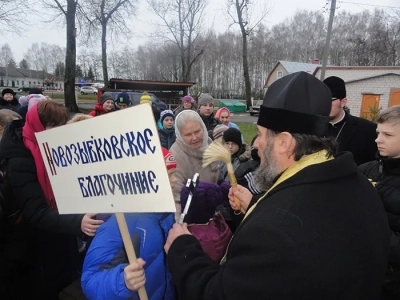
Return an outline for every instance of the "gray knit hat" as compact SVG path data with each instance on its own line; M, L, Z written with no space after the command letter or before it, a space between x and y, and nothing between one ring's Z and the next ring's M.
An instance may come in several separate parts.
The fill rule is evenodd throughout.
M201 94L198 99L198 105L199 107L208 103L212 103L210 104L214 105L214 101L213 97L209 94L207 93L203 93L205 94Z
M101 104L104 104L107 100L111 100L114 101L113 97L112 99L112 94L110 92L107 92L103 93L100 99Z

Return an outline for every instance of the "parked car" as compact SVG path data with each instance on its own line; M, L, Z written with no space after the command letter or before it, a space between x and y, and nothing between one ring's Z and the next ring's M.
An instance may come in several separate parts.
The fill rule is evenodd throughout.
M99 89L100 88L104 88L104 83L94 83L93 82L92 87Z
M260 106L262 105L263 101L264 100L258 100L256 104L256 105L251 106L249 112L251 116L258 115L260 111Z
M153 94L152 93L148 93L151 97L152 102L155 104L158 109L162 111L167 109L168 107L164 102L159 99ZM140 104L140 99L142 95L142 93L138 92L124 91L129 94L133 106L136 105ZM101 92L98 96L98 102L100 98L102 93L107 92L107 93L111 93L114 100L114 102L117 98L118 94L122 92L123 91L104 90L100 90Z
M19 90L17 91L22 92L28 92L33 88L38 88L42 90L42 94L43 93L45 89L43 87L39 86L24 86L17 89Z
M98 93L98 92L97 88L90 86L84 86L80 88L80 92L82 95L91 94L97 95Z

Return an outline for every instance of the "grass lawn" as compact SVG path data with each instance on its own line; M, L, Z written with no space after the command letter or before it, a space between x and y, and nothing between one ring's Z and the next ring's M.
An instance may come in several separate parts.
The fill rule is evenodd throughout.
M54 100L63 100L64 98L64 93L58 93L46 92L46 90L43 94L47 96L48 96ZM97 102L97 95L78 95L78 99L80 100Z
M244 137L246 143L250 145L253 138L257 133L257 129L256 125L252 123L236 122L236 123L239 127Z

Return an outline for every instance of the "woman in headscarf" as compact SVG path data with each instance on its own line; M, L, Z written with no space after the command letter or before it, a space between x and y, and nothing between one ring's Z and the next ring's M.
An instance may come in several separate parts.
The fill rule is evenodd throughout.
M0 143L0 158L7 160L6 179L12 191L16 204L20 210L21 222L25 222L32 235L32 244L29 249L31 269L27 268L25 273L31 272L28 280L24 280L24 289L28 290L31 298L44 299L58 299L59 292L78 278L79 261L78 256L77 236L94 235L98 227L103 221L91 219L95 215L59 215L54 195L35 134L52 128L66 124L69 119L69 113L63 105L50 100L45 100L36 104L27 111L25 125L23 120L14 120L7 128Z
M199 173L201 181L205 181L215 183L218 181L218 163L216 162L211 164L205 168L202 168L202 164L203 154L205 150L212 141L208 136L207 130L202 120L197 112L190 110L185 110L178 114L175 121L176 142L171 146L170 151L177 162L176 176L177 178L176 188L174 190L174 197L177 210L177 217L181 214L180 194L188 179L193 177L195 173Z

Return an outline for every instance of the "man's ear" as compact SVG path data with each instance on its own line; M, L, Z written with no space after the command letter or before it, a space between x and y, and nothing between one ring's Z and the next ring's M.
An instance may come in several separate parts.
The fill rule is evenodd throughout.
M288 132L282 132L276 137L276 141L275 143L276 147L276 151L280 154L292 153L295 145L295 141L292 135Z
M347 104L347 97L346 97L342 99L341 100L341 107L344 108Z

